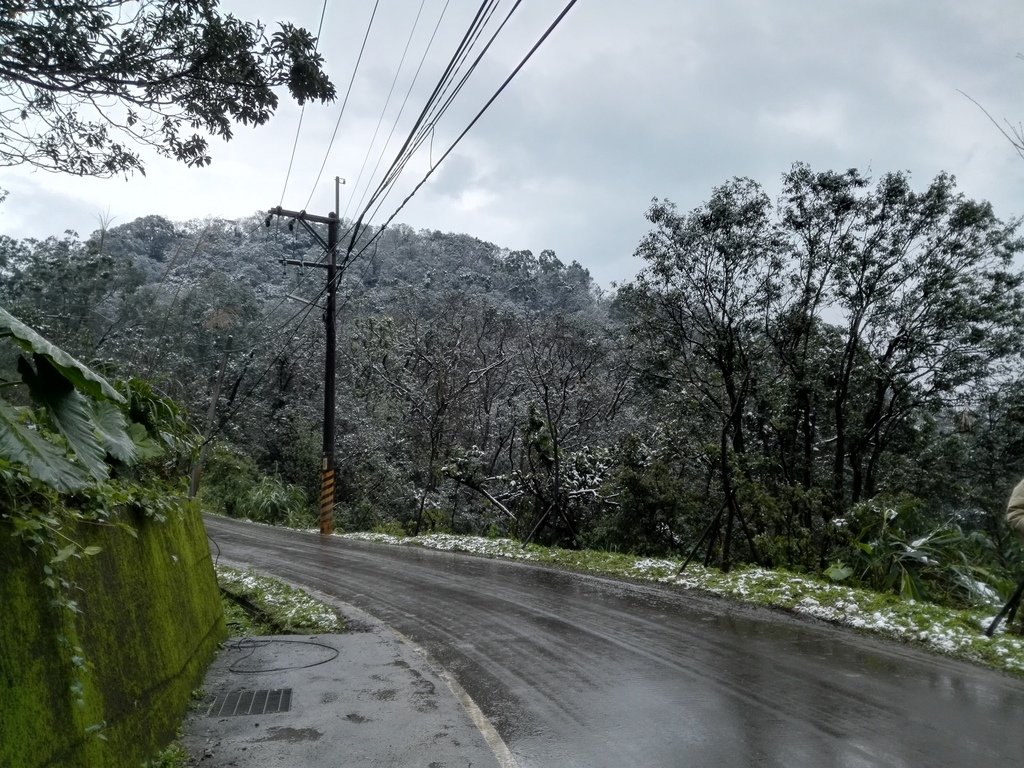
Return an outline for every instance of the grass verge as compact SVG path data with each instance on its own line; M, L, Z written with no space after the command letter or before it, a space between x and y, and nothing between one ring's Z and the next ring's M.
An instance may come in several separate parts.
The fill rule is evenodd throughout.
M342 534L346 538L394 545L415 546L549 565L576 571L672 585L778 609L918 645L947 656L978 663L1024 678L1024 636L1008 631L1004 623L991 639L983 634L1000 606L959 610L838 584L814 576L748 566L725 572L692 564L680 575L680 560L644 558L616 553L567 550L530 545L525 547L513 540L439 534L404 537L372 533Z
M189 756L179 742L176 741L169 745L157 755L144 763L142 768L185 768L188 764Z
M250 570L244 571L218 564L216 569L219 586L224 597L225 618L231 637L277 634L318 634L345 632L345 622L331 607L315 599L304 591Z

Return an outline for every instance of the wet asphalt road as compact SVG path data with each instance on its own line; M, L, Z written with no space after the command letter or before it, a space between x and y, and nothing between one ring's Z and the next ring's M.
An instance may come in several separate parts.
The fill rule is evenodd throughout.
M1024 684L995 673L838 630L671 589L627 584L504 562L418 549L367 544L207 517L207 528L225 558L246 563L353 603L419 643L458 679L498 730L523 768L725 767L846 768L850 767L1024 766Z

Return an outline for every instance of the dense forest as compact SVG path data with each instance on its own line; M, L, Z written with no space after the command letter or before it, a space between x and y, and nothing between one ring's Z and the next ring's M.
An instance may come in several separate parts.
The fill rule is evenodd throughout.
M727 181L691 212L656 198L647 213L651 229L636 247L636 279L602 290L579 263L564 264L554 252L513 251L463 235L398 227L363 232L338 288L337 526L343 530L444 531L529 538L552 544L693 557L711 565L744 562L815 571L885 589L959 602L999 580L1019 554L1000 517L1006 498L1024 468L1024 385L1021 362L1024 309L1018 221L1002 222L987 203L966 199L945 174L918 190L899 172L873 180L855 170L819 172L799 163L786 172L778 200L749 178ZM140 378L185 407L209 448L200 494L211 509L270 522L312 526L318 493L324 349L322 250L306 232L258 214L248 219L172 222L156 215L100 228L85 239L71 232L41 240L0 238L0 305L87 364L107 373ZM307 267L283 266L282 259L309 262Z

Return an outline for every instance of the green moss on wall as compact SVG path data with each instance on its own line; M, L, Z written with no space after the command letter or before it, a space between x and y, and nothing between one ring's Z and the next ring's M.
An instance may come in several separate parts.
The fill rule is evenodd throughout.
M55 612L50 608L50 593L40 585L43 570L26 551L12 541L6 529L0 537L0 693L0 766L10 767L48 764L65 739L54 739L52 735L68 729L75 718L70 690L69 655L57 640L61 630Z
M76 532L80 544L101 546L100 554L73 562L68 570L80 612L70 624L52 607L50 593L42 584L42 563L0 524L0 746L1 768L134 767L169 741L225 632L218 591L199 511L188 507L164 523L143 520L134 525L136 536L119 527L83 526ZM76 645L88 664L84 676L76 670ZM80 697L71 689L79 678L84 683Z

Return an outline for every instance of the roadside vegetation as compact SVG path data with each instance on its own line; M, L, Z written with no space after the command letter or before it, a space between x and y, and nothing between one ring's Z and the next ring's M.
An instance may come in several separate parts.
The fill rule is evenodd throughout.
M301 590L271 577L248 570L243 571L220 564L216 567L218 583L224 597L225 617L230 637L282 634L313 634L336 633L346 630L344 621L333 609Z
M189 764L190 757L181 744L177 740L166 747L158 754L144 763L142 768L186 768Z
M565 548L617 551L657 558L695 553L695 563L727 569L748 564L832 577L843 583L964 608L1012 590L1021 562L1020 548L1000 519L1007 496L1024 471L1024 277L1016 264L1024 247L1018 222L1001 220L987 203L966 197L947 174L917 185L905 174L818 170L797 162L784 175L777 200L751 179L727 180L690 212L659 199L646 211L651 231L637 244L637 278L610 291L597 286L580 263L565 263L553 252L516 251L462 235L391 227L376 235L374 256L347 269L337 352L337 529L493 535ZM306 233L267 229L263 217L179 222L153 215L91 233L34 240L0 239L0 304L62 346L104 369L139 377L192 414L212 414L198 430L208 453L199 493L204 507L232 516L300 527L312 524L319 493L324 338L319 321L278 299L307 289L309 276L280 269L280 258L316 260L318 244Z
M946 173L916 186L906 174L816 170L798 162L782 175L781 194L774 200L752 179L729 179L689 212L657 199L646 212L651 229L636 246L637 278L610 291L595 285L586 269L552 253L513 250L465 236L395 226L374 232L375 255L346 269L338 340L335 529L528 541L565 557L630 572L637 561L690 561L684 575L707 573L707 589L729 592L738 577L764 602L867 626L876 614L918 618L879 621L888 633L979 657L1009 641L944 640L924 615L929 604L971 630L1008 597L1024 572L1020 546L1002 520L1006 499L1024 469L1024 279L1020 222L1000 220L989 204L967 198ZM203 465L198 498L207 511L302 529L314 524L319 493L324 335L315 315L296 312L278 297L304 295L306 275L281 270L279 259L316 261L319 245L306 233L267 229L263 217L179 222L152 216L78 235L29 240L0 239L0 301L13 315L102 370L131 374L191 416L188 467ZM841 608L855 596L857 617Z
M784 172L776 200L751 178L727 179L689 212L656 198L645 213L651 229L636 245L636 277L609 290L551 251L513 250L464 235L344 222L360 260L346 260L341 290L335 524L373 541L471 552L702 590L897 638L1024 675L1022 639L1005 629L990 640L981 631L1024 573L1021 547L1001 519L1006 497L1024 472L1024 242L1021 219L1001 220L988 202L967 198L946 172L916 187L907 173L816 170L799 161ZM278 266L317 263L324 251L310 232L271 230L263 215L175 222L157 216L39 239L0 236L0 527L35 556L54 610L69 627L82 609L70 566L102 552L76 539L76 526L132 526L164 520L197 502L218 513L296 528L312 525L319 496L321 382L326 343L307 274ZM65 4L6 14L0 38L13 53L3 93L16 107L0 114L0 163L103 178L143 171L143 147L196 167L210 163L206 134L230 138L233 123L263 125L277 109L281 87L299 104L335 99L313 35L285 21L273 30L219 12L216 2L167 4L137 3ZM300 592L257 575L219 568L233 631L339 632L341 619ZM90 661L62 635L77 672L71 691L79 705ZM128 109L124 126L107 118L111 109Z
M1002 624L991 639L983 634L1001 606L993 602L986 607L957 609L837 583L823 577L745 565L727 572L691 563L681 572L681 559L640 557L616 553L552 548L510 540L440 534L428 534L412 537L378 533L350 533L345 538L391 545L412 546L529 562L582 572L671 585L686 589L693 589L753 604L790 611L795 614L910 643L955 658L983 664L1024 678L1024 636L1020 633L1024 617L1018 617L1012 628Z

